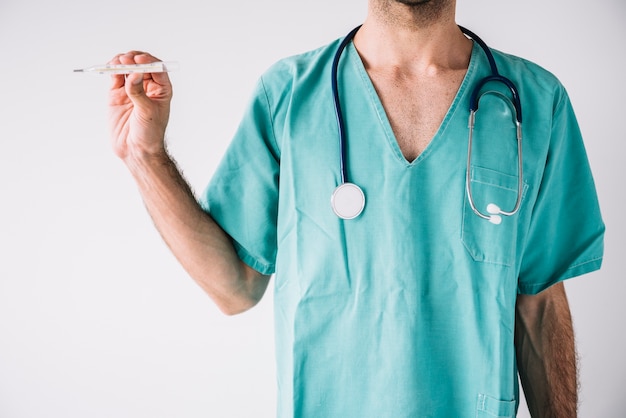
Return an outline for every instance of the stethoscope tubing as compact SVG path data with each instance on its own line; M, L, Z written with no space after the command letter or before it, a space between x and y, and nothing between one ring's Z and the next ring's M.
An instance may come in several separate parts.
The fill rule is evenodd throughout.
M332 81L332 91L334 100L335 110L339 132L340 159L341 181L342 184L347 183L348 181L347 167L345 163L347 159L347 152L346 139L345 124L341 107L338 86L338 67L341 56L345 48L354 37L362 25L359 25L350 32L343 40L339 46L333 60L331 73Z
M468 152L466 172L466 194L472 211L481 218L488 220L498 225L501 221L500 215L511 216L518 212L520 207L523 189L522 125L522 110L520 96L518 90L513 82L499 73L495 59L489 48L483 40L471 31L459 25L460 30L478 44L484 52L490 65L491 75L480 80L471 93L469 110L470 114L468 126L469 130L468 139ZM489 215L485 214L477 208L473 198L471 187L471 166L474 124L480 101L482 88L489 82L504 84L510 92L512 98L510 102L514 107L518 149L518 187L516 201L512 210L504 211L494 203L490 203L487 208ZM331 203L336 214L343 219L352 219L360 214L363 207L365 198L361 190L357 185L350 183L346 164L347 158L347 152L345 123L340 101L338 85L338 67L341 56L345 48L352 40L361 27L361 24L348 33L339 46L333 59L331 75L331 84L339 135L341 184L337 187L331 199ZM335 206L335 197L343 185L350 185L352 189L357 188L364 202L360 203L360 210L344 217Z

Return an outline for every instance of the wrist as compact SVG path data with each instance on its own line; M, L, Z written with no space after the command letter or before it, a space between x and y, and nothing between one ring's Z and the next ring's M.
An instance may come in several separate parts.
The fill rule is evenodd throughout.
M170 165L172 161L164 145L149 150L143 149L129 150L122 160L133 175L137 176L147 172L153 171L162 167Z

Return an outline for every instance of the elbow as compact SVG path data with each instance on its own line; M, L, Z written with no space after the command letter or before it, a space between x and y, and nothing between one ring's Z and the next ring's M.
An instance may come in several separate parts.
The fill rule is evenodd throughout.
M235 316L245 312L251 308L232 308L228 307L228 308L219 307L220 311L226 316Z
M221 312L228 316L232 316L240 314L247 311L256 306L263 296L267 287L270 276L262 275L251 269L247 269L252 274L245 279L241 281L241 285L235 292L231 292L227 295L221 295L226 297L215 300Z
M260 300L239 292L233 292L232 290L218 289L208 286L203 281L197 281L197 282L205 293L218 309L222 313L227 316L232 316L240 314L247 311L256 305Z
M224 309L220 308L221 313L225 315L230 317L238 315L246 311L245 309L238 309L240 310L232 309Z
M237 280L221 280L222 283L227 282L228 286L209 286L208 283L215 283L214 280L198 281L206 292L215 303L221 312L228 316L232 316L240 314L247 311L256 306L263 296L268 284L270 276L261 275L248 267L249 274Z
M240 300L220 301L215 301L218 308L224 315L229 316L233 316L241 314L249 310L255 306L258 302L258 300L244 299L238 299Z

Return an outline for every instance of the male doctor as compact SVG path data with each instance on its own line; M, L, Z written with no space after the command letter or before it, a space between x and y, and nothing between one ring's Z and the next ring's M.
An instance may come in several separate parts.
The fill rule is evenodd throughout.
M476 216L467 202L466 172L469 168L472 196L482 211L489 202L511 207L517 197L518 172L515 141L514 111L502 97L502 85L487 85L482 93L471 166L467 168L469 100L477 83L492 73L486 55L455 23L455 0L369 0L366 20L341 55L337 75L347 139L346 162L351 181L358 183L367 198L363 212L353 220L338 219L330 206L330 196L341 181L337 127L331 88L331 65L340 41L278 62L261 77L235 137L207 189L196 199L168 153L164 141L172 90L167 74L114 76L109 98L114 151L127 165L162 236L184 268L226 314L236 314L252 307L261 299L274 273L279 417L351 417L514 417L518 407L518 371L533 417L575 417L577 408L576 354L569 308L562 281L600 268L604 228L585 151L567 93L552 74L525 60L492 50L500 73L517 85L524 114L522 203L518 212L496 224ZM148 53L133 51L114 57L112 64L146 63L158 60Z

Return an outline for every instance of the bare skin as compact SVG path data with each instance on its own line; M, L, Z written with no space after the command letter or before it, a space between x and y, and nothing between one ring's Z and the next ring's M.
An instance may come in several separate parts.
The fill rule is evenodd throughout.
M518 295L516 314L515 343L520 377L532 418L557 418L576 417L578 396L577 363L573 328L567 298L563 284L559 283L534 296Z
M269 278L250 268L237 257L229 237L198 205L190 189L166 150L164 139L169 116L172 87L166 74L114 76L110 92L110 120L114 153L125 162L137 183L147 208L162 236L183 266L224 313L233 314L247 310L258 302L265 292ZM406 159L411 161L421 154L437 131L465 75L471 51L471 42L464 37L455 23L455 0L370 0L366 21L356 36L354 42L384 106L401 150ZM536 296L520 295L517 300L515 340L520 373L532 417L575 417L577 406L576 357L569 307L562 285L555 285ZM157 58L145 53L133 51L116 56L111 62L125 64L154 62Z
M463 35L454 20L454 2L446 0L426 2L415 2L420 5L416 7L389 0L370 1L367 19L355 37L354 43L383 105L401 151L408 161L412 161L420 155L436 133L456 94L468 68L473 43Z

